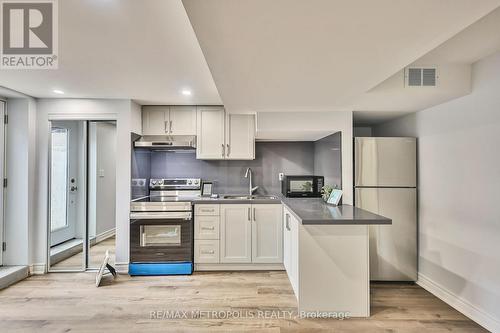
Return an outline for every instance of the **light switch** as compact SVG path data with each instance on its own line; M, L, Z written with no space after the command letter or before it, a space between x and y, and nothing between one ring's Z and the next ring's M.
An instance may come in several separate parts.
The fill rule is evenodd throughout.
M279 173L279 181L283 181L284 177L284 173Z
M100 178L104 177L104 169L99 169L98 173L99 177L102 177Z

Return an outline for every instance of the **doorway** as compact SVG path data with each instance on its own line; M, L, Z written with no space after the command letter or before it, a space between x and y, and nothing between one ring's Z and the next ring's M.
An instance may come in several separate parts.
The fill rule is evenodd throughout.
M48 255L49 271L84 271L90 268L98 268L107 249L114 254L115 208L116 177L115 166L116 142L116 121L55 120L50 122L49 137L49 178Z

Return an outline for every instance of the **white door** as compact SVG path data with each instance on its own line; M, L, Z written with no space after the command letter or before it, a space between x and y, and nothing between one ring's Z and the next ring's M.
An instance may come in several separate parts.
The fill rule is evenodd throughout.
M3 182L4 175L5 155L5 126L4 122L5 112L5 101L0 101L0 176ZM2 259L3 257L3 251L4 233L3 207L4 199L4 190L3 185L0 191L0 267L3 263Z
M174 135L196 135L196 107L192 106L171 106L169 116L169 134Z
M251 218L251 205L247 204L228 204L220 206L221 217L220 234L220 263L251 263L252 259L252 248L251 235L252 231Z
M85 186L83 176L83 170L85 163L82 158L84 143L84 136L83 123L78 121L53 121L51 125L50 170L50 218L51 246L59 244L71 239L83 237L81 228L76 227L82 224L82 220L80 216L83 206L80 190Z
M168 134L169 129L170 125L168 117L169 117L169 106L143 106L142 111L142 125L143 135L164 135Z
M254 115L236 114L228 114L226 122L226 159L237 160L247 160L255 159L255 119Z
M298 271L299 263L299 223L297 219L291 214L289 220L291 237L290 244L291 242L290 248L291 252L290 253L290 272L289 276L291 284L297 298L299 294L298 292L299 282L299 269Z
M283 246L282 213L282 204L261 204L259 205L252 205L252 263L283 263Z
M290 275L291 263L291 233L290 218L291 214L285 207L284 211L283 222L283 261L286 272L287 271L288 275Z
M197 107L197 146L196 155L197 159L225 159L224 125L224 109L220 107Z

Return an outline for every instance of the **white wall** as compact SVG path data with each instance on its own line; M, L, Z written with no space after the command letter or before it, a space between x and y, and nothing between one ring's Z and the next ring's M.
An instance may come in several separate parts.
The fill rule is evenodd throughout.
M373 132L378 136L418 136L419 154L419 279L420 283L492 331L500 332L500 152L500 52L473 64L473 89L471 94L376 127Z
M48 149L48 119L79 119L112 120L117 120L116 139L116 233L116 262L117 266L128 264L129 252L129 221L130 187L131 149L131 131L140 131L141 126L140 119L140 108L136 103L126 100L78 99L40 99L37 103L37 177L36 190L37 204L36 237L34 241L36 250L33 264L45 264L46 260L47 224L47 199Z
M6 154L7 163L6 170L8 185L6 192L5 221L5 240L7 244L7 248L3 255L3 265L28 265L31 259L33 250L29 247L34 236L33 229L35 215L34 202L35 156L35 139L36 129L35 125L36 117L34 100L30 98L11 98L6 101L9 118L9 122L7 131Z
M284 139L289 141L292 136L297 141L312 140L316 140L336 132L342 132L342 171L343 203L348 204L353 204L353 179L352 162L353 151L352 140L353 136L352 115L352 111L333 111L331 112L267 112L258 114L258 130L263 135L272 135L271 139L276 140Z

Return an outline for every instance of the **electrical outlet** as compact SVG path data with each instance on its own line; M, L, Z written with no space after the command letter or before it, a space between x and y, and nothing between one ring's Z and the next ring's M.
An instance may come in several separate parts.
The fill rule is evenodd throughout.
M284 177L284 173L279 173L279 181L283 181Z

